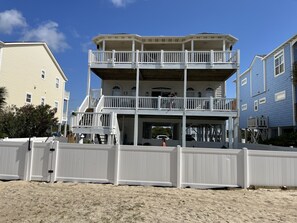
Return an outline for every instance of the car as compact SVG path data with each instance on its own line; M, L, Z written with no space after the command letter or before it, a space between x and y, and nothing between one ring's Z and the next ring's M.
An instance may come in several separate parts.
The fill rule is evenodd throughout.
M169 140L169 137L166 135L158 135L157 134L156 139L162 139Z

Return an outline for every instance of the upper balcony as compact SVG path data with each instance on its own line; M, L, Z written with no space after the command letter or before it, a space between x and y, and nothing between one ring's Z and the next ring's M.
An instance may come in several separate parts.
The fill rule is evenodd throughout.
M89 62L90 66L93 70L97 68L106 69L133 69L138 67L142 69L182 69L186 68L191 69L217 69L236 70L239 65L239 51L212 51L214 50L206 51L162 51L164 50L156 51L119 51L113 50L111 51L89 51Z

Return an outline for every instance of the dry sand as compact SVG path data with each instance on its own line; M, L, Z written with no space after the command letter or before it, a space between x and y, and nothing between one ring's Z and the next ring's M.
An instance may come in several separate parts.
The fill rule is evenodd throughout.
M232 190L211 190L183 189L154 187L116 186L110 185L90 184L58 183L57 184L18 181L2 182L0 181L0 222L121 222L297 222L297 190L262 189L254 190L246 190L242 189Z

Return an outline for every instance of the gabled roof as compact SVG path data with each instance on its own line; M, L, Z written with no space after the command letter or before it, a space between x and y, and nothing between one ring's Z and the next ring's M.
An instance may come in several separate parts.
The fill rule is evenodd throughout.
M285 45L288 43L293 42L294 44L297 40L297 34L295 34L295 35L283 43L272 51L265 56L264 59L265 59L272 54L273 54L279 50Z
M48 54L59 71L65 81L67 81L68 80L62 69L57 61L49 48L45 42L5 42L5 43L0 41L0 47L9 47L26 46L43 46Z
M246 73L250 71L254 64L256 59L258 58L262 60L263 60L265 56L261 55L256 55L253 59L248 69L247 68L244 72L239 75L242 76Z

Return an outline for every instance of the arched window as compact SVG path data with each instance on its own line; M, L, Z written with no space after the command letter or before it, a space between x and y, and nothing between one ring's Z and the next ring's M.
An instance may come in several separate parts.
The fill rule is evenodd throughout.
M121 96L122 95L121 88L118 86L114 86L112 89L112 96Z
M187 97L194 97L195 96L194 89L190 87L191 88L187 88Z
M132 87L131 90L131 96L136 96L136 87Z
M205 96L208 97L214 97L214 90L212 88L208 88L207 87Z

